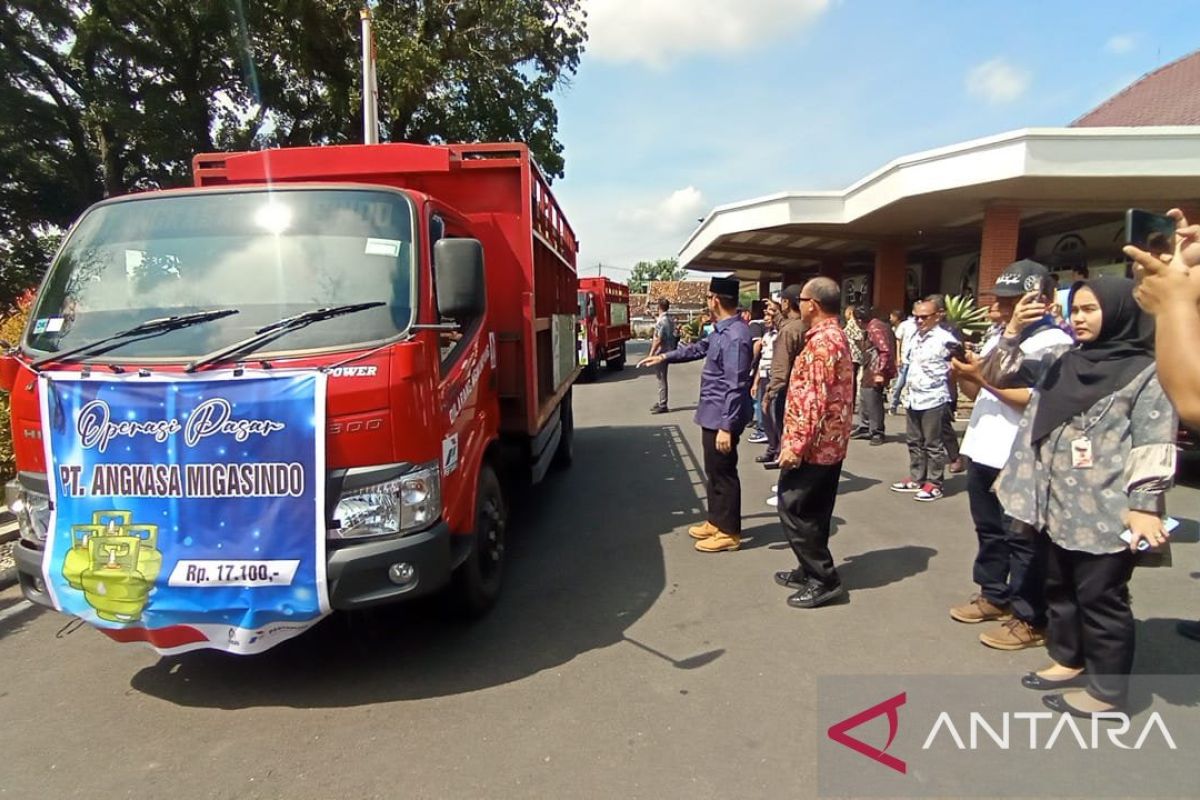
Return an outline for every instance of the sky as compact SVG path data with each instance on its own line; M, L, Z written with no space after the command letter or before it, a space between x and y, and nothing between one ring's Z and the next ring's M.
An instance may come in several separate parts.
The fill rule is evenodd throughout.
M1165 0L1146 5L1106 0L730 0L581 0L589 16L589 41L577 75L556 94L560 140L565 144L566 174L553 189L580 239L580 275L626 276L634 262L675 256L702 218L716 206L779 192L842 189L899 156L1021 128L1066 125L1143 75L1200 47L1195 35L1197 3Z

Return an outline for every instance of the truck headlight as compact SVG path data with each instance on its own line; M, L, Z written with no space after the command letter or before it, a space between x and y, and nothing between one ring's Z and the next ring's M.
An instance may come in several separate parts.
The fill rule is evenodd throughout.
M44 546L48 535L50 512L50 496L27 489L14 479L5 485L5 493L6 503L18 522L20 537L28 542L37 546Z
M441 513L440 494L440 469L437 464L409 472L399 478L365 487L343 492L334 512L334 518L338 526L330 529L329 534L331 538L343 539L411 532L428 526L438 519Z

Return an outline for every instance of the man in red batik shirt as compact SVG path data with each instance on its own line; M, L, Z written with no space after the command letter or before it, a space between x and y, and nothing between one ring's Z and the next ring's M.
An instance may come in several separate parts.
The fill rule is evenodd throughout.
M794 608L816 608L845 594L828 547L831 523L841 470L851 432L854 403L854 367L846 334L839 325L840 288L835 281L821 276L806 283L799 298L802 318L809 327L805 347L796 358L788 389L779 463L783 472L778 483L778 511L789 542L800 563L796 570L776 572L775 581L797 591L786 601Z

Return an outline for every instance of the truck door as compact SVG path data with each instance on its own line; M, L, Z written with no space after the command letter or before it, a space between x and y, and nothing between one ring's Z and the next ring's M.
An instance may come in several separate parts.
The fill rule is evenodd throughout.
M448 524L456 531L469 531L474 525L473 480L485 446L483 426L475 422L480 409L480 387L491 381L495 363L495 344L486 332L483 318L453 319L446 317L436 308L437 294L434 282L433 301L437 323L454 323L456 330L439 332L440 403L447 425L442 447L443 491ZM466 234L453 220L436 212L430 215L427 246L431 265L434 244L442 238Z

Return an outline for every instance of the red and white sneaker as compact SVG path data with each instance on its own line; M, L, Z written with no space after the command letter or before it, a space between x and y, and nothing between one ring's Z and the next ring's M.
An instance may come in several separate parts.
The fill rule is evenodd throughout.
M943 497L943 493L940 487L931 483L925 483L914 496L914 500L925 502L930 502L938 500Z

